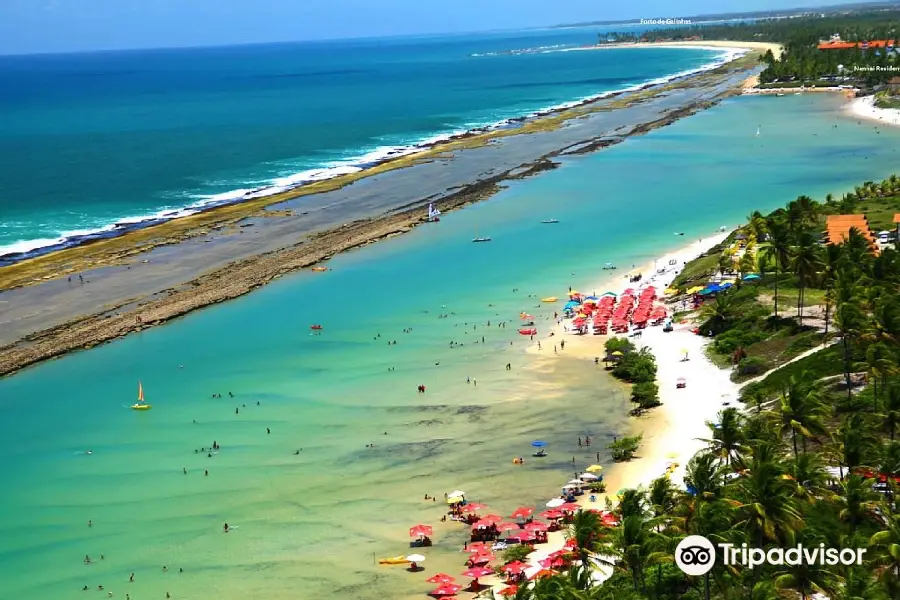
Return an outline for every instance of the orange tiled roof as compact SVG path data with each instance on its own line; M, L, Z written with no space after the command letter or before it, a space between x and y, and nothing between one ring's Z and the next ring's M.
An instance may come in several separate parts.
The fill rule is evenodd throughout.
M826 228L825 235L827 243L832 244L839 244L844 242L849 236L850 230L855 228L867 239L874 250L876 238L870 227L867 219L865 215L860 214L856 215L831 215L826 218Z
M894 215L893 219L893 223L900 223L900 213L898 213Z
M895 40L870 40L872 41L854 42L835 41L823 42L818 45L818 49L851 49L856 47L867 48L882 48L895 46Z

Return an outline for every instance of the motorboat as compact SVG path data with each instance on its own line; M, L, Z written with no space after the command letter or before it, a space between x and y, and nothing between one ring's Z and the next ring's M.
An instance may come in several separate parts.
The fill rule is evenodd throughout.
M472 241L477 243L480 242L488 242L492 241L492 237L474 237Z
M555 224L560 222L557 219L553 218L551 219L547 219L542 221L543 224Z
M313 267L311 270L315 272L324 272L328 271L328 268L326 267Z

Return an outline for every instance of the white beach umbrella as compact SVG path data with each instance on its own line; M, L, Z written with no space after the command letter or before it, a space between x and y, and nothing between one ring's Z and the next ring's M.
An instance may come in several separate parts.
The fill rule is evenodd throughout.
M448 497L461 497L465 496L465 492L463 491L457 490L447 494Z
M406 560L412 562L420 562L424 561L426 557L422 555L418 554L413 554L406 557Z
M546 503L546 506L550 508L554 508L560 506L566 502L566 501L560 498L554 498Z
M582 481L579 479L574 479L570 481L569 480L568 485L583 485L583 481Z
M597 476L591 473L584 473L579 476L580 480L591 481L599 479L598 476Z

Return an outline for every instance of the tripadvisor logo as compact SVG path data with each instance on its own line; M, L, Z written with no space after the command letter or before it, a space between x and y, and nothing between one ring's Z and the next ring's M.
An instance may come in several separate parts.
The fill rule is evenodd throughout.
M744 566L751 569L764 564L779 566L787 565L794 566L803 564L808 565L861 565L867 549L859 548L855 549L849 548L840 549L826 548L823 543L817 547L807 548L799 544L790 548L773 548L766 550L759 548L752 548L745 544L738 545L727 543L722 543L717 545L721 551L724 564L730 566ZM711 570L716 561L716 547L705 536L687 536L677 546L675 552L675 563L684 573L694 576L704 575Z

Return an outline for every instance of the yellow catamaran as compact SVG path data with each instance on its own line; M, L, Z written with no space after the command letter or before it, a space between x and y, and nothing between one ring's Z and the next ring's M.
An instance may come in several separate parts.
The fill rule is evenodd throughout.
M130 407L135 410L148 410L152 408L152 405L145 403L144 396L141 382L139 380L138 395L138 402Z

